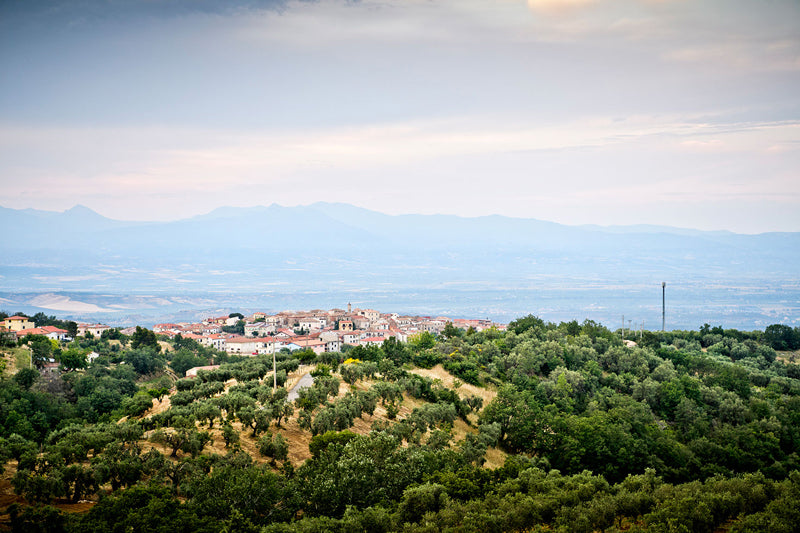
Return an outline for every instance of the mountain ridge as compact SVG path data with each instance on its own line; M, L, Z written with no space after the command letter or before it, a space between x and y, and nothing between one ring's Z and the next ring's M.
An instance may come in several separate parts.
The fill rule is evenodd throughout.
M601 225L597 224L567 224L530 217L520 217L495 214L468 216L438 213L434 214L405 213L399 214L390 214L375 210L341 202L315 202L310 204L291 206L286 206L276 203L246 207L222 206L213 209L209 212L170 221L140 220L134 221L114 219L100 214L96 211L81 204L76 205L63 211L42 210L31 208L17 209L0 206L0 219L17 214L40 218L66 217L75 218L92 218L98 221L111 222L121 226L166 225L182 222L260 215L276 210L311 210L325 214L340 221L344 218L342 212L356 213L363 217L394 219L400 220L435 219L465 222L474 222L496 220L537 223L558 227L618 234L623 233L665 233L685 235L746 236L777 235L791 235L800 233L791 231L773 231L757 233L740 233L727 230L708 230L656 224Z
M505 317L536 311L554 319L579 316L607 322L634 313L661 321L661 281L667 281L674 322L694 327L705 322L725 322L751 328L799 317L800 233L768 233L753 235L647 226L603 229L492 215L477 217L408 214L390 215L351 205L322 202L293 208L275 204L248 208L223 207L196 217L169 222L129 222L112 220L83 207L46 216L0 207L0 224L16 229L19 237L0 240L0 295L15 302L31 302L38 293L88 294L98 307L113 308L115 299L141 294L155 297L190 294L220 307L295 308L302 302L313 307L364 299L366 307L386 307L416 312ZM179 313L193 306L176 301L165 307L147 305L147 313ZM131 306L139 310L141 303L133 299Z

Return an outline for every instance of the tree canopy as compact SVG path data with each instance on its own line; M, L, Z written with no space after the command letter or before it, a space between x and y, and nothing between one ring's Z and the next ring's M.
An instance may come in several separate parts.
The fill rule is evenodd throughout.
M425 332L402 343L392 338L377 346L352 348L348 353L276 353L279 388L273 389L272 356L232 357L178 336L164 354L153 331L139 327L127 347L103 337L53 345L47 338L28 337L25 342L36 358L56 356L64 372L52 374L25 367L0 378L0 467L9 468L12 488L24 501L6 509L13 531L579 531L795 531L800 520L800 372L793 358L795 329L777 325L749 333L706 324L694 331L652 332L633 345L624 344L620 335L592 321L549 323L530 314L509 324L508 330L461 331L453 327L440 336ZM302 364L315 368L313 383L292 400L283 385ZM94 502L87 513L65 513L54 507L81 500ZM213 359L220 367L176 380L190 366L203 366ZM90 365L84 358L89 349L102 355Z

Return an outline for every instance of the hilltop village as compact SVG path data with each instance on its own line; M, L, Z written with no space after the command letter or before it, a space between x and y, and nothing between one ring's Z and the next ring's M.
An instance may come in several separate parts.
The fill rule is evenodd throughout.
M344 345L359 346L381 345L386 339L392 337L401 342L406 342L409 336L423 332L438 334L444 330L448 323L459 329L480 331L490 328L505 329L505 325L482 319L451 319L444 317L401 316L396 313L382 313L373 309L354 309L348 304L347 309L313 310L305 312L285 311L272 315L258 311L247 317L237 313L226 316L207 318L200 323L190 324L156 324L152 330L157 334L173 337L179 334L184 338L190 338L202 344L230 354L251 355L267 354L284 349L293 350L308 349L317 353L342 351Z
M439 334L449 326L465 331L481 331L491 328L504 331L506 326L487 319L452 319L447 317L403 316L396 313L382 313L377 310L354 308L349 303L346 309L299 311L283 311L276 314L256 312L248 316L239 313L207 318L198 323L156 323L152 329L155 334L173 338L178 335L185 339L192 339L205 346L236 355L263 355L287 349L291 351L307 349L319 354L325 352L341 352L344 346L379 346L389 337L405 343L410 336L424 332ZM53 326L36 327L29 317L13 316L4 319L4 328L19 338L29 335L42 335L58 341L69 341L76 335L102 337L104 332L115 329L105 324L78 323L75 332ZM133 335L136 326L119 330L122 334Z

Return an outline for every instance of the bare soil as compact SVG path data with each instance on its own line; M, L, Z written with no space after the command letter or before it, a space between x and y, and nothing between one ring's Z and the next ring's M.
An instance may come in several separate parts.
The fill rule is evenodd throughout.
M800 363L800 350L793 351L777 351L777 359L783 362L796 364Z
M477 396L482 398L485 406L496 397L497 391L493 388L480 387L463 382L458 388L454 389L462 399L472 396ZM421 368L416 368L409 371L409 372L436 380L437 378L446 387L452 389L457 378L443 369L442 365L437 365L429 369Z

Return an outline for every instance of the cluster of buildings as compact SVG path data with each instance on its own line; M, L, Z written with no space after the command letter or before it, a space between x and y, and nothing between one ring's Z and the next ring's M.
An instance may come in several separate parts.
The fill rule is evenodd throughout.
M51 339L59 341L66 341L71 340L68 331L54 326L46 326L36 327L34 323L27 317L21 316L12 316L4 319L0 325L0 331L7 332L14 334L18 339L28 335L43 335Z
M341 351L344 345L361 346L380 345L388 338L394 338L401 342L407 342L409 337L423 332L440 333L448 323L463 330L472 329L479 331L492 327L504 329L506 325L494 323L487 319L453 319L442 317L402 316L396 313L384 313L371 309L353 309L349 303L346 309L315 310L299 312L285 311L275 314L257 312L247 317L238 314L208 318L199 323L157 323L152 330L157 334L172 337L178 335L228 353L252 355L273 353L285 348L291 350L310 349L316 353ZM51 326L38 327L27 317L14 316L4 319L0 328L14 333L18 338L36 333L62 342L72 340L66 330ZM102 324L79 323L78 336L90 334L97 338L112 327ZM240 320L244 322L243 333L229 333L233 326L238 326ZM136 328L126 328L122 333L131 335Z
M286 311L271 315L260 311L242 319L239 315L207 318L200 323L157 324L152 328L155 333L172 337L179 334L183 337L193 339L204 345L233 354L268 354L285 348L291 350L310 349L316 353L341 351L343 345L379 345L391 337L405 343L411 335L423 332L440 333L448 322L459 328L466 330L471 327L478 331L492 327L504 328L487 319L451 319L444 317L401 316L396 313L384 313L371 309L353 309L349 303L346 309L316 310L300 312ZM237 325L241 319L245 322L243 334L224 333L223 328Z
M28 317L15 315L3 319L0 323L0 332L10 333L15 335L17 339L21 338L28 335L41 335L59 341L71 341L72 338L67 330L53 326L44 326L36 327L34 322ZM98 337L102 335L104 331L114 329L107 325L79 323L77 329L77 335L82 336L89 334ZM131 334L135 328L128 328L128 330L122 330L122 333Z
M29 317L16 315L0 320L0 333L12 334L18 339L30 335L42 335L48 338L59 341L71 341L72 337L69 331L55 326L43 326L37 327ZM106 331L114 328L103 324L95 324L79 323L77 326L77 336L84 336L88 334L99 337ZM135 331L135 328L128 328L120 332L130 335Z

